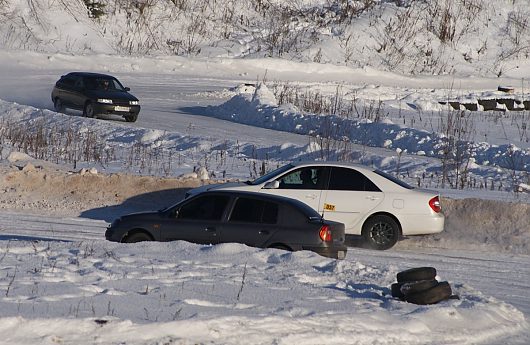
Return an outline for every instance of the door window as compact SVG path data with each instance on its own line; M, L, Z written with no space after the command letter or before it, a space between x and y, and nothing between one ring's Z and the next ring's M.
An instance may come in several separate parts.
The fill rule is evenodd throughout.
M278 206L276 203L248 198L242 197L237 200L229 220L231 222L248 222L253 223L276 224L278 216Z
M200 196L191 200L191 201L182 206L179 211L177 217L179 219L204 220L221 220L225 209L229 201L229 196L219 195L209 195L205 196Z
M279 189L321 189L324 184L323 177L324 168L320 167L306 167L291 172L286 175L282 176L279 180L280 184Z
M382 191L370 180L364 175L356 170L347 168L333 167L331 170L330 180L328 190L360 191L379 192Z

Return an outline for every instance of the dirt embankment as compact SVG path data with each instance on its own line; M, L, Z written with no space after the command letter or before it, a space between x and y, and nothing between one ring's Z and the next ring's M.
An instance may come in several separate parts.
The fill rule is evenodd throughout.
M120 174L101 174L94 170L67 171L57 166L25 163L23 164L5 164L0 167L1 174L0 185L0 209L60 216L93 216L110 221L120 214L137 211L157 209L174 203L182 199L186 190L209 182L194 178L166 178ZM460 249L495 250L516 253L530 254L530 205L525 203L507 202L471 198L467 199L443 199L442 203L446 221L445 232L430 236L415 236L400 242L397 247L405 248L421 246Z
M124 174L101 174L94 169L72 172L57 168L27 163L23 165L11 165L1 167L0 192L0 209L16 210L62 216L77 216L83 212L92 209L126 204L130 210L141 210L143 206L150 210L154 207L163 207L182 199L186 190L204 184L201 180L194 178L166 178L147 176L139 176Z

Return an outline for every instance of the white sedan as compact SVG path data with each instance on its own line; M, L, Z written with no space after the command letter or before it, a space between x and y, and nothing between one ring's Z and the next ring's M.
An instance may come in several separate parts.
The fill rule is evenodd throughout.
M361 235L369 248L384 250L393 247L400 236L432 234L443 231L444 219L438 193L426 190L417 189L381 171L360 165L340 162L294 162L281 167L253 181L207 185L191 190L188 194L194 194L205 190L222 189L253 191L284 196L300 200L319 212L327 219L344 223L348 234Z

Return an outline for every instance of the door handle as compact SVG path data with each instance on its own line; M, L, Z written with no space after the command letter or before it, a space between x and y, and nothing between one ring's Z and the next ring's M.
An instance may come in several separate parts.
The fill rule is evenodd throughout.
M216 232L216 228L214 227L206 227L205 230L207 232Z
M267 230L260 230L259 233L261 235L268 235L270 232Z
M378 198L380 197L373 196L368 196L365 198L373 201L380 199Z
M305 197L309 199L312 199L313 200L317 198L317 195L315 194L307 194Z

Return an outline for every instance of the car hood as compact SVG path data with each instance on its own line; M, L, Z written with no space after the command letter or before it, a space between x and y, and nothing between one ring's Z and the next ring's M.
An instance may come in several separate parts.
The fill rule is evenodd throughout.
M242 182L230 182L226 183L221 183L204 185L193 189L189 190L187 194L189 196L197 194L203 192L211 190L226 189L236 189L239 187L249 186L246 183Z
M133 101L138 101L138 99L134 96L125 91L114 91L94 90L89 90L88 92L92 98L98 98L119 99Z
M154 218L160 218L161 216L161 212L159 211L148 211L144 212L133 213L125 215L124 215L119 218L120 221L133 221L139 219L144 220Z

